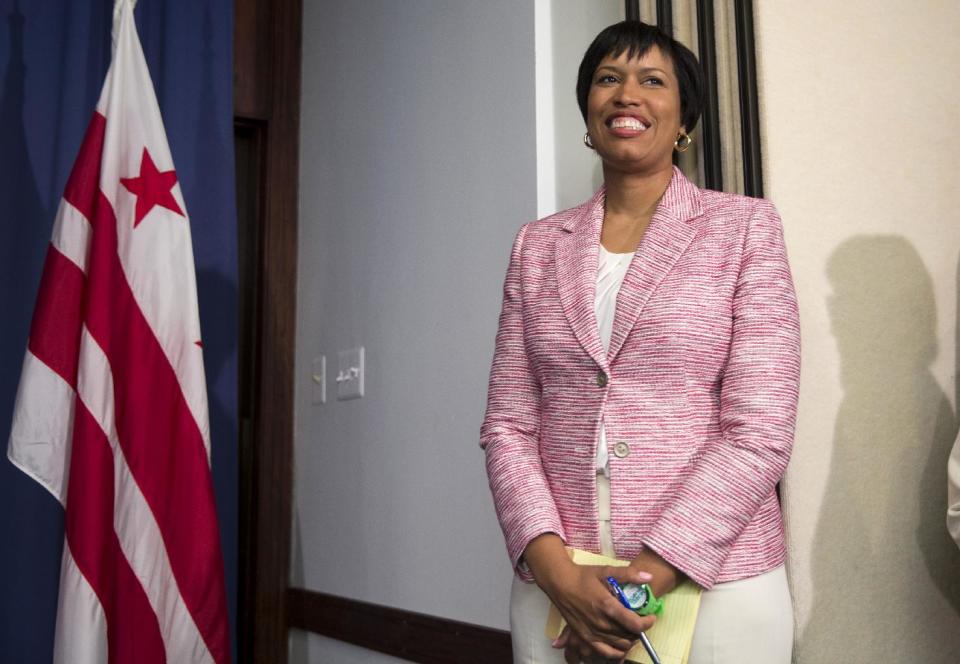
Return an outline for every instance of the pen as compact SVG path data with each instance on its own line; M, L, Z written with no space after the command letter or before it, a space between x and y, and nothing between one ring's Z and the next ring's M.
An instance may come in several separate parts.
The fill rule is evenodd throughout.
M612 577L607 577L606 581L610 590L622 605L629 610L634 611L627 599L619 583ZM644 632L639 633L639 639L654 664L662 664L654 648Z
M641 632L639 636L640 640L651 659L654 664L662 664L657 654L648 638L646 637L645 633Z

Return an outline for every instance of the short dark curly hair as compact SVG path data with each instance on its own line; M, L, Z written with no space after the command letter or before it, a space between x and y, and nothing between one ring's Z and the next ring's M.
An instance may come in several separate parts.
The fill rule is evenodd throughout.
M686 47L656 27L636 20L628 20L609 26L599 33L585 52L579 68L576 88L577 100L585 122L587 118L587 102L593 76L600 62L608 56L616 58L626 51L628 58L640 58L653 47L657 48L672 61L679 86L681 114L681 124L689 132L693 130L703 110L705 97L705 84L703 71L695 55Z

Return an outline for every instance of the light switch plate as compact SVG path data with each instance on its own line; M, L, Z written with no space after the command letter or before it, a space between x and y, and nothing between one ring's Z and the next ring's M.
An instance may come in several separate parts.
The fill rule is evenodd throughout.
M364 347L359 347L339 352L338 372L336 377L337 387L337 400L345 400L363 397L364 391Z
M324 354L314 358L312 362L311 385L312 383L312 404L322 404L326 402L326 359Z

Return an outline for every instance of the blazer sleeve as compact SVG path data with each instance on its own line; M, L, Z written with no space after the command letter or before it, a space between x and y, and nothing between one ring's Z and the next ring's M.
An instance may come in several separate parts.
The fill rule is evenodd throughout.
M771 203L759 199L749 221L742 251L740 271L733 298L733 322L729 355L720 390L719 420L722 437L694 462L643 541L648 546L707 590L714 584L731 546L775 489L786 468L792 447L799 387L800 349L798 309L778 214Z
M504 533L511 562L521 578L530 581L533 577L520 559L528 543L540 534L552 532L565 539L560 517L542 467L539 450L541 388L531 369L525 348L522 319L521 249L526 229L524 225L515 239L503 290L503 301L489 383L486 413L481 429L480 444L486 455L486 468L498 518Z
M948 461L948 495L947 528L955 541L960 547L960 436L955 442Z

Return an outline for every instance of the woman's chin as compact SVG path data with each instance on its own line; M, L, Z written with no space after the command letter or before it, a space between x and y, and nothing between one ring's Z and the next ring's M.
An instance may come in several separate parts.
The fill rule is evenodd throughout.
M657 155L628 153L628 154L611 155L601 158L603 163L605 172L635 175L642 175L654 173L668 169L672 169L672 155Z

